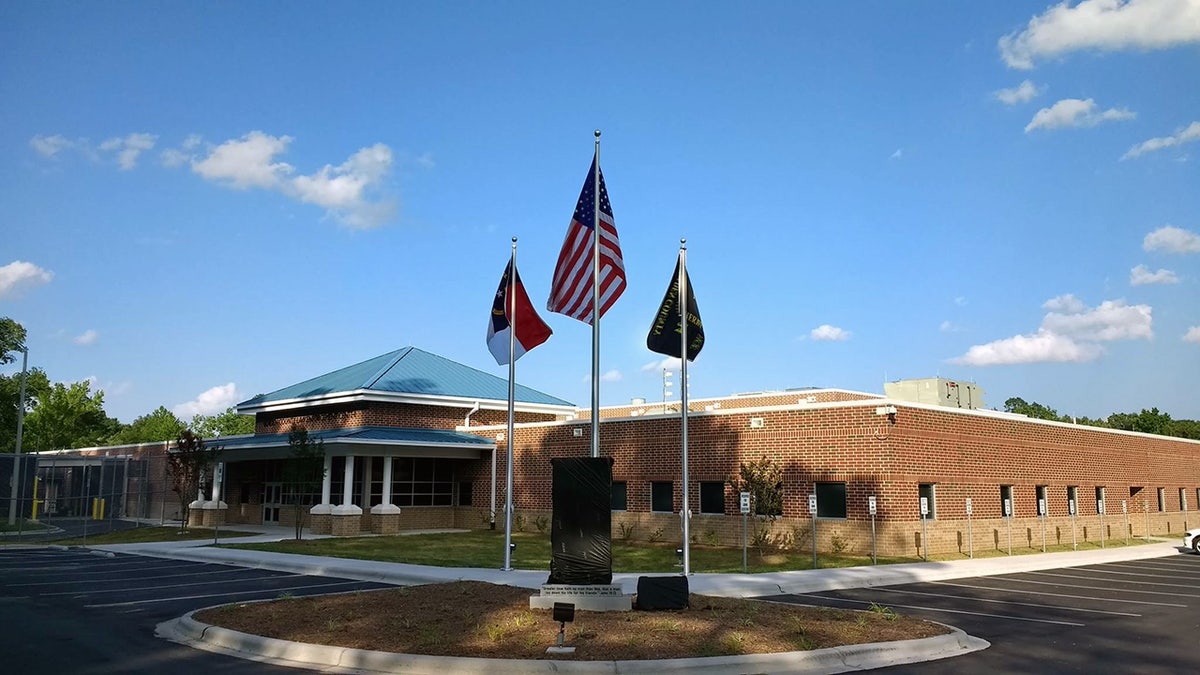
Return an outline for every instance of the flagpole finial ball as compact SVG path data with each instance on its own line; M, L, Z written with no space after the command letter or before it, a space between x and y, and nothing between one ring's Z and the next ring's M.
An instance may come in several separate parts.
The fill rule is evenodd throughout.
M594 134L595 138L599 139L601 135L601 130L597 129L594 132Z
M515 244L517 242L518 238L515 236L512 237L512 242Z
M686 238L681 238L680 241L681 244L686 244Z

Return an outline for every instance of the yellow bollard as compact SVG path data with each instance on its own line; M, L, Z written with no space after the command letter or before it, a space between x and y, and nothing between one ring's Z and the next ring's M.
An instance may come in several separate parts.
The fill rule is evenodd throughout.
M31 520L35 522L37 521L37 514L39 501L37 498L37 490L39 481L39 477L34 477L34 486L31 513Z
M98 520L97 516L99 505L99 498L92 498L92 520Z
M100 501L99 520L103 520L105 517L106 502L106 498L102 498Z

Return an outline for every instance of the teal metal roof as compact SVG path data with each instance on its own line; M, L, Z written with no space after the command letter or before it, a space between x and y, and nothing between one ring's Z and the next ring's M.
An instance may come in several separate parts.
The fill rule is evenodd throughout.
M507 401L508 391L507 380L414 347L406 347L275 391L243 402L238 405L259 405L279 401L320 397L363 390L386 393L454 397L466 399ZM518 384L513 394L518 403L564 406L574 406L570 402Z
M493 441L483 437L449 430L383 427L372 426L313 431L307 433L311 441L338 442L380 442L398 444L427 444L454 445L472 447L494 447ZM279 433L205 439L205 445L212 447L219 447L224 450L236 450L245 448L288 445L289 434Z

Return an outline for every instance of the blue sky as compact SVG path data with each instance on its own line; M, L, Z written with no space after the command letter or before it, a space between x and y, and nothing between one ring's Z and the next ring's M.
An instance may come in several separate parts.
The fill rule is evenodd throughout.
M110 413L126 422L163 404L187 418L410 344L503 376L485 346L488 312L514 236L519 237L518 268L535 305L544 306L555 261L593 152L592 129L603 129L601 160L625 259L629 288L601 323L602 404L662 399L661 358L645 349L645 337L671 273L682 236L708 341L689 371L692 398L808 385L881 392L884 380L940 375L979 382L991 407L1015 395L1076 415L1101 416L1155 406L1178 418L1200 418L1200 5L1196 0L1098 0L1054 6L1038 2L683 3L418 2L3 3L0 16L0 312L27 326L31 361L59 381L94 379ZM590 402L590 328L565 316L542 313L555 335L517 362L520 382L585 406Z

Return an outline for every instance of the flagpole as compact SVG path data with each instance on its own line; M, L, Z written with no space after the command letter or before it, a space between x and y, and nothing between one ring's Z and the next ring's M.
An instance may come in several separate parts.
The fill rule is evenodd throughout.
M600 312L600 173L599 153L601 130L594 130L595 144L593 186L594 197L593 212L593 238L592 242L593 256L592 357L592 393L591 416L591 457L599 458L599 374Z
M681 511L683 543L683 576L690 576L690 526L688 448L688 383L687 374L688 352L688 310L686 262L686 239L681 238L679 257L679 277L677 281L679 291L678 306L680 310L681 332L681 376L680 380L681 398L682 478L682 506Z
M507 430L505 440L507 449L504 563L503 570L508 571L512 569L511 565L513 508L514 458L514 410L515 388L515 336L517 328L515 283L516 269L515 261L517 241L517 237L513 237L506 292L507 305L506 309L509 328L508 396L507 407Z

